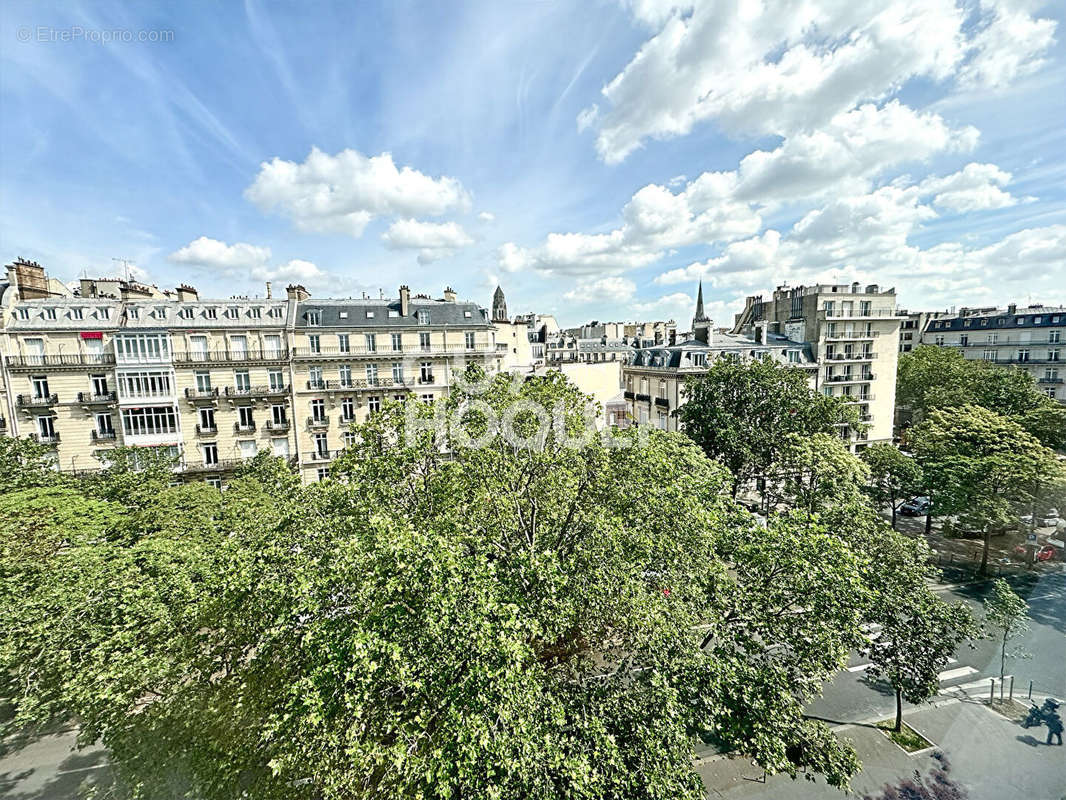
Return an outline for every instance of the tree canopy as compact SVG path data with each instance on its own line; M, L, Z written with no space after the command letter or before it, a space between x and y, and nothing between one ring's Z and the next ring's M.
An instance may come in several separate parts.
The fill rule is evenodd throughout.
M836 434L843 423L858 428L858 411L840 398L827 397L810 388L807 372L799 368L783 366L769 359L741 361L718 359L704 374L687 379L684 388L686 401L676 412L687 435L701 447L707 455L728 467L735 480L734 490L768 471L780 452L781 443L790 435Z

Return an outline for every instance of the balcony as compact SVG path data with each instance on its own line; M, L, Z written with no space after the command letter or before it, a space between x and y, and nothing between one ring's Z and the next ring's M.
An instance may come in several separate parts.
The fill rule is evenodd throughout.
M818 312L819 317L825 319L847 319L852 318L856 319L873 318L898 318L903 319L905 315L902 315L894 309L870 309L864 312L860 309L853 309L849 310L839 309L827 310L823 309Z
M862 373L860 374L831 375L826 377L826 382L837 383L866 382L874 380L875 376L871 373Z
M637 393L635 396L635 400L639 402L646 402L651 403L651 395L644 393Z
M308 455L309 460L314 461L330 461L334 456L328 451L312 450Z
M229 460L216 460L212 462L186 462L183 466L182 471L187 473L200 472L213 472L230 471L240 466L245 462L240 459L231 459Z
M362 391L385 388L402 387L406 385L405 381L386 377L381 378L338 380L309 380L306 384L308 390L335 392L340 391Z
M312 416L308 418L307 423L308 427L314 429L328 428L331 422L328 417L321 417L321 418Z
M91 433L91 441L94 443L104 443L116 441L117 435L114 430L104 431L92 430Z
M218 431L217 425L205 425L197 424L195 427L195 431L198 436L211 435L216 435Z
M634 394L633 392L629 390L625 390L624 393L624 398L630 400L634 399Z
M248 433L255 432L257 428L256 423L253 422L249 424L245 425L238 422L234 424L234 429L235 433Z
M654 402L657 407L668 409L669 407L669 399L661 397L656 397Z
M258 385L245 388L228 386L224 388L223 393L226 397L231 398L263 397L274 396L283 396L288 394L288 387L283 386L279 387L273 387L265 385Z
M875 331L860 332L850 331L837 332L826 334L825 341L839 341L874 339L879 336L881 332Z
M434 376L431 374L427 375L421 375L417 380L418 385L429 385L435 383Z
M877 354L872 352L860 351L859 352L843 353L835 352L831 354L827 352L825 355L825 360L830 361L867 361L877 359Z
M468 349L463 345L451 345L449 346L412 347L398 350L387 348L368 349L364 346L354 346L346 349L322 347L315 350L305 347L292 348L294 360L343 360L351 358L388 358L404 353L422 355L495 355L499 346L483 345ZM506 351L506 344L502 348Z
M97 394L89 392L78 392L78 402L84 405L107 405L116 403L116 393L112 391L101 394Z
M191 401L215 401L220 393L217 388L198 389L193 387L188 387L184 389L184 396Z
M288 360L289 352L286 348L274 350L252 350L240 351L220 350L173 353L173 361L177 364L243 364L249 362L284 362Z
M31 440L44 445L57 445L60 441L60 436L58 432L54 432L48 435L44 435L37 433L32 433L28 436Z
M18 370L26 370L43 367L64 368L92 366L106 366L115 364L115 358L113 354L72 354L68 355L14 356L6 356L6 363L9 369Z
M287 432L290 427L290 423L286 420L277 421L269 420L265 424L265 429L272 432Z
M18 395L16 403L17 407L27 409L36 409L49 408L58 404L58 397L55 393L43 396L29 395Z

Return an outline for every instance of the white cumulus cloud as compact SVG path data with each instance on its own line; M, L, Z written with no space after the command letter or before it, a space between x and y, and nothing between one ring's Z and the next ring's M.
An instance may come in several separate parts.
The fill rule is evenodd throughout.
M289 218L298 229L311 232L339 233L359 237L370 222L377 217L439 216L454 211L467 211L472 200L458 179L446 176L433 178L409 166L397 167L389 152L370 157L349 148L331 156L313 147L306 160L300 164L278 158L262 163L254 181L245 191L245 196L261 210L278 213Z
M424 264L453 254L459 249L473 244L474 240L456 222L434 223L410 219L396 220L381 237L388 248L397 250L408 249L419 249L418 261Z
M575 287L564 294L564 299L576 303L625 303L632 299L636 291L636 285L630 280L616 275L603 278L579 281Z

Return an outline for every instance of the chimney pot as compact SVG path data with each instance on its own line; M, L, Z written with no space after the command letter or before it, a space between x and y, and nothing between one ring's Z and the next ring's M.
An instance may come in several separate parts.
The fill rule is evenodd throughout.
M401 317L406 317L409 315L410 307L410 288L406 285L401 285L399 289L400 309Z

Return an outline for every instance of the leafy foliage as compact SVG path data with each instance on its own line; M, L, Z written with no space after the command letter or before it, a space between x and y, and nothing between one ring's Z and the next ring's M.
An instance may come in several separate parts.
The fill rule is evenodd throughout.
M687 379L684 389L687 401L676 411L687 435L701 447L707 455L728 467L735 480L734 489L766 473L777 458L781 444L791 433L801 437L819 433L834 434L842 422L858 428L858 412L839 398L828 397L811 390L805 370L781 365L767 358L740 362L718 359L704 375Z
M879 507L889 506L892 513L892 527L895 528L899 506L908 499L923 490L922 470L915 459L899 450L895 445L885 442L870 444L860 455L869 468L869 477L866 489L872 501Z
M1001 646L1001 682L1006 674L1006 661L1008 657L1014 658L1027 657L1026 653L1019 648L1009 653L1008 648L1010 641L1028 631L1029 608L1027 602L1013 591L1009 584L1001 578L997 578L992 585L992 591L984 600L985 625L995 630Z

